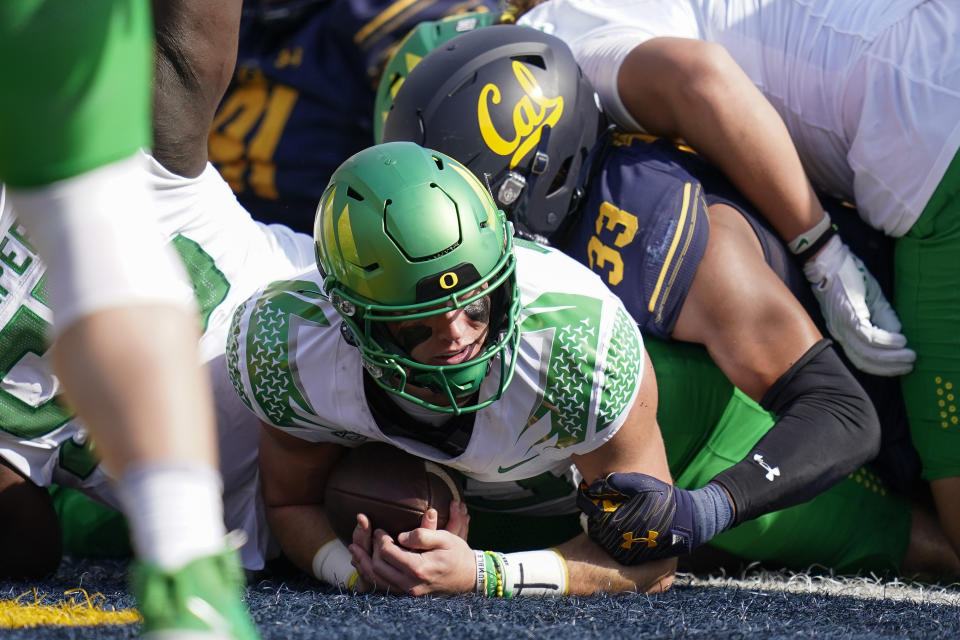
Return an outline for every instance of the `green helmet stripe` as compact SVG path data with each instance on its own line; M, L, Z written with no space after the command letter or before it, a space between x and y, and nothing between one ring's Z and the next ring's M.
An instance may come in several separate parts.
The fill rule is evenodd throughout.
M455 161L451 163L453 169L463 176L464 180L473 188L478 198L483 199L489 197L489 195L485 188L474 174L461 164ZM495 209L491 208L488 215L487 224L494 224L493 218L495 213Z
M350 208L349 204L344 206L337 218L337 237L340 247L342 257L347 264L360 265L360 259L357 251L356 244L351 224Z

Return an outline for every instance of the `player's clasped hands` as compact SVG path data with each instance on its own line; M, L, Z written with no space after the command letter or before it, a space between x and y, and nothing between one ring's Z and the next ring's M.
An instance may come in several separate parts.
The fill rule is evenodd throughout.
M420 528L399 534L396 540L383 530L373 528L365 514L358 514L352 543L349 547L353 565L358 573L357 590L363 592L374 591L413 595L465 593L473 590L476 579L475 553L466 542L469 526L469 517L464 502L452 501L450 507L450 515L445 529L437 529L437 512L433 509L426 510Z

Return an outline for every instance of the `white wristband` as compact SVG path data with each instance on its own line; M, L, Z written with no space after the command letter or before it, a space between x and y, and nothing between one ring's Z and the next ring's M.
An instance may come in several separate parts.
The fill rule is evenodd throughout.
M566 595L569 587L569 577L566 563L562 555L555 549L540 550L502 554L505 566L506 585L503 591L514 597L523 595L528 596Z
M788 243L788 247L793 254L800 254L814 245L819 238L831 228L832 221L828 213L824 212L824 218L810 229L798 235Z
M486 589L486 568L485 559L483 551L475 550L476 564L476 579L475 592L484 596Z
M352 566L350 553L347 548L340 540L335 538L321 547L314 556L312 563L312 569L314 576L320 580L332 585L352 589L355 585L358 578L358 573Z

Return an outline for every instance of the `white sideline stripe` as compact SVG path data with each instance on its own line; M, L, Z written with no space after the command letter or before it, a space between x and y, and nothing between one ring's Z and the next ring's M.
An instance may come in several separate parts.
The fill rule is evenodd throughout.
M757 596L770 595L778 592L843 596L874 600L908 601L923 604L935 604L960 606L960 584L937 585L905 581L894 579L887 581L874 577L820 575L816 574L759 571L744 578L721 576L698 577L687 573L678 573L674 585L701 587L724 587L756 592Z

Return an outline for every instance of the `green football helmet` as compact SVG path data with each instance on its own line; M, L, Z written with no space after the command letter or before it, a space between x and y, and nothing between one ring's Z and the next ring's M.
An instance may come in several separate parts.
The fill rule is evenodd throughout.
M513 377L518 340L519 302L510 224L481 184L465 166L444 155L409 142L395 142L371 147L352 156L334 172L319 203L314 232L317 259L326 292L343 319L345 338L359 348L364 366L379 387L435 411L458 414L482 409L501 397ZM429 365L415 361L394 339L384 323L425 318L459 309L490 295L491 310L488 337L479 354L471 360L451 365ZM499 356L499 385L489 396L474 398L494 361ZM444 394L449 404L434 404L410 394L407 384Z
M409 32L399 44L387 63L381 76L376 95L373 123L374 141L378 143L382 142L383 124L390 110L393 99L409 73L425 55L441 44L460 34L497 23L504 18L501 14L484 10L453 15L439 20L421 22Z

